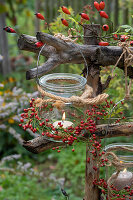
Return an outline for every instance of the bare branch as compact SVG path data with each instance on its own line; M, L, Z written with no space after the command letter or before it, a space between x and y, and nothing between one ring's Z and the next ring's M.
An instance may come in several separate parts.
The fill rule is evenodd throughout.
M106 138L121 136L128 136L133 134L133 122L129 123L128 122L124 124L115 124L109 125L105 124L101 125L97 125L97 132L95 133L98 137L102 139L103 138L108 137ZM36 138L28 141L24 141L23 144L24 148L25 148L29 151L33 152L34 153L39 153L52 148L55 147L60 146L64 146L66 145L62 142L50 141L47 137L41 136L40 136ZM84 139L83 137L83 140L89 136L87 135L86 134Z
M36 39L36 37L31 36L23 34L19 37L18 42L18 47L20 50L24 50L36 53L40 53L39 52L41 48L40 46L40 48L36 47L35 43L39 40ZM55 52L55 49L53 47L46 45L48 46L44 47L41 53L41 55L46 56L44 57L49 57L51 53Z
M65 146L66 145L62 142L50 141L47 137L43 136L40 136L36 138L28 141L24 141L23 143L23 147L27 149L29 151L36 154L37 153L39 153L52 148L53 147L61 146Z
M38 32L37 33L36 37L39 41L43 41L42 42L54 47L59 51L61 50L61 51L66 49L69 48L69 44L62 40L46 33Z
M111 65L115 65L117 61L122 53L122 49L121 47L113 46L109 46L105 47L96 45L81 45L69 42L66 42L60 39L45 33L39 32L37 34L37 39L47 44L44 48L41 54L47 57L48 58L52 57L56 57L58 61L54 67L55 67L61 64L67 63L80 64L85 62L85 60L86 60L88 64L88 68L89 68L89 64L93 63L96 67L97 65L105 67ZM18 46L21 50L25 50L37 53L41 50L35 46L35 42L37 41L34 37L26 35L21 35L18 41ZM53 69L53 62L51 62L51 66L50 68L50 63L39 67L40 75L42 75L42 73L46 73L52 69ZM36 69L32 69L27 72L27 79L35 78L36 76ZM132 67L128 67L128 76L133 79L133 69ZM117 67L124 70L123 59L122 57ZM47 70L47 65L48 64L48 68ZM132 46L131 49L133 50Z
M108 88L109 85L111 80L112 80L112 77L109 75L106 80L104 84L102 84L102 92L107 88Z
M38 76L39 76L48 72L55 68L55 67L59 65L59 59L55 56L56 57L52 57L47 60L43 65L38 67ZM37 75L37 68L35 68L28 70L26 73L26 79L28 80L36 77Z

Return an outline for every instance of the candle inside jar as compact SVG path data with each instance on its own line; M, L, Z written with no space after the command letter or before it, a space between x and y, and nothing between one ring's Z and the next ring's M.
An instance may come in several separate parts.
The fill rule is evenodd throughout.
M61 123L63 125L62 128L67 128L73 125L74 124L70 121L66 121L65 118L65 113L64 111L62 118L62 120L61 121L57 121L53 123L53 125L56 129L57 128L59 127L58 123Z
M133 173L128 171L127 171L126 167L123 171L120 171L120 172L116 178L115 177L113 181L112 182L112 183L116 189L117 188L118 190L122 190L123 189L127 186L129 186L133 185ZM115 172L112 176L116 175L116 174Z

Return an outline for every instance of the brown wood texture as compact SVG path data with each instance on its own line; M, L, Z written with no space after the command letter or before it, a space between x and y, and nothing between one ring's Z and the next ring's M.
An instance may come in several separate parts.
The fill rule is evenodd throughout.
M95 134L101 139L106 137L107 138L115 137L120 136L128 136L133 134L133 122L129 123L119 124L106 125L108 124L97 125L97 130ZM39 153L49 149L57 146L61 146L65 145L64 143L60 143L55 141L50 141L49 138L40 136L36 138L28 141L24 141L23 144L24 148L25 148L29 151L35 153ZM87 134L83 137L87 138ZM83 138L82 138L83 140L85 139Z
M99 168L96 172L93 168L95 166L96 168L98 163L97 162L98 158L97 156L95 160L92 159L92 155L90 151L90 147L87 143L86 146L86 162L85 181L85 195L84 199L87 200L99 200L100 198L100 192L98 187L93 184L94 179L98 179L99 175ZM101 93L102 92L101 88L100 71L100 65L93 62L88 62L89 58L88 57L87 62L88 66L85 66L85 70L86 68L84 75L87 79L87 84L91 86L93 88L93 92L92 96L94 97ZM100 25L85 25L84 28L84 36L85 36L84 40L85 44L90 45L97 45L99 42L97 36L100 36ZM92 35L95 37L91 38L86 38L86 36L91 36ZM90 158L90 162L88 164L87 159Z
M88 64L93 62L94 63L96 67L101 66L105 67L111 65L115 65L115 64L122 53L122 48L116 46L112 46L104 47L96 45L83 45L75 44L70 42L66 42L60 39L48 34L40 32L38 32L36 38L31 36L25 35L21 35L18 41L18 46L20 50L24 50L29 51L36 53L37 53L41 50L34 45L37 41L37 40L41 41L46 44L43 49L41 55L45 56L48 60L41 66L39 66L38 70L38 74L39 76L44 74L61 64L69 63L76 64L80 64L85 62L84 58L87 60ZM37 73L37 68L33 68L33 69L28 70L26 74L26 78L29 79L35 78ZM129 66L128 69L128 74L132 79L133 77L133 68ZM118 65L118 67L124 70L123 61L123 59L121 59ZM92 40L92 36L90 39L91 41L95 40L95 36Z

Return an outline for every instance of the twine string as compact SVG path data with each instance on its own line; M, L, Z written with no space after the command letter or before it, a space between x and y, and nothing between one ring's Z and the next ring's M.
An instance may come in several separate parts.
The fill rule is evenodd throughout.
M52 104L59 107L61 106L61 107L65 106L65 103L71 103L77 106L81 106L90 105L99 104L105 101L108 96L108 94L104 93L99 95L94 98L91 98L93 91L93 89L88 85L85 86L85 90L83 94L79 97L80 96L72 96L69 98L67 98L59 96L49 93L45 91L38 85L38 91L40 92L43 97L43 98L38 98L35 102L36 106L38 107L45 103L52 102L56 104ZM49 99L44 100L46 99L44 99L45 96L51 98Z
M127 74L127 70L128 66L133 65L133 52L130 48L129 50L129 45L130 45L129 41L125 41L127 42L119 42L118 45L120 47L122 47L123 51L121 55L117 61L113 69L112 70L112 77L114 77L114 75L113 74L115 69L119 63L123 56L124 56L124 63L125 79L125 97L127 100L130 96L131 85L132 81L129 81L129 85L128 83Z
M124 168L133 167L133 162L127 162L121 161L121 159L113 152L112 151L120 150L125 151L133 152L133 146L132 148L130 147L131 148L124 146L111 146L113 147L109 147L106 152L102 157L102 159L108 158L106 159L108 159L108 163L104 165L108 166L106 167L114 166L116 169L116 173L111 176L108 180L107 182L108 188L107 187L108 191L108 196L110 200L110 196L111 197L113 193L111 189L111 186L113 182L113 180L117 179L117 178L119 174Z

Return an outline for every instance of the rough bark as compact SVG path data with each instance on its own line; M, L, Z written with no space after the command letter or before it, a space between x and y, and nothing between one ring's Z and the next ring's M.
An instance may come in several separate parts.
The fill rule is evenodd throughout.
M37 153L39 153L52 148L53 147L61 146L65 146L66 145L62 142L60 142L50 141L47 137L43 136L40 136L36 138L28 141L24 141L23 143L23 147L27 149L29 151L36 154Z
M88 65L92 63L96 66L98 65L101 66L105 67L110 65L114 65L116 63L122 52L122 48L116 46L112 46L104 47L96 45L85 45L75 44L70 42L66 42L60 39L48 34L40 32L38 32L36 38L37 36L37 39L34 37L26 35L21 35L18 41L18 45L19 49L29 51L36 53L37 53L41 50L35 46L35 43L39 40L46 44L43 49L41 55L45 56L47 59L52 58L56 59L57 62L55 66L51 65L51 69L49 68L47 69L45 64L41 67L40 65L39 67L38 76L42 75L57 66L61 64L69 63L78 64L84 63L84 57L87 61ZM37 73L37 68L34 68L27 71L27 74L26 78L29 79L35 78ZM129 66L128 69L128 76L130 76L130 78L133 78L133 68ZM124 70L123 62L123 58L122 58L118 66L120 68ZM94 32L92 29L92 33Z
M99 177L99 169L96 171L94 171L93 166L97 166L97 162L98 156L95 161L92 159L92 155L90 152L90 147L87 143L86 146L86 162L85 181L85 200L96 200L100 199L100 193L98 187L93 184L94 179L98 179ZM91 86L93 88L93 92L92 97L94 97L103 92L102 91L101 85L102 86L100 78L100 66L98 63L96 64L93 62L89 63L87 58L88 66L85 66L84 75L85 76L87 77L87 84ZM90 43L93 47L93 45L97 45L99 42L97 36L100 36L100 25L88 25L84 26L84 36L88 36L94 35L96 37L90 38L88 37L88 38L84 40L85 44L90 45ZM88 158L90 158L90 162L89 163L87 162Z
M106 137L107 138L122 136L128 136L133 134L133 122L129 123L119 124L106 125L108 124L97 125L97 130L95 134L101 139ZM61 144L61 142L51 141L46 137L45 137L40 136L36 138L28 141L24 141L23 144L24 148L25 148L29 151L33 152L34 153L39 153L57 146L61 146L66 145L62 142ZM87 138L87 134L86 133L85 138ZM84 141L84 138L83 139Z

